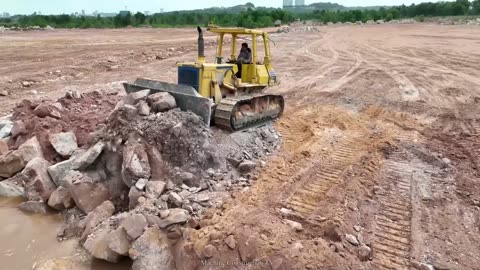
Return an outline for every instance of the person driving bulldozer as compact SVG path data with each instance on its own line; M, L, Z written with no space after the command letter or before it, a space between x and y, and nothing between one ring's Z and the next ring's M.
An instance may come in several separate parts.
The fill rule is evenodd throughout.
M238 72L236 74L237 78L241 78L241 65L244 64L250 64L252 60L252 58L251 49L249 48L247 43L242 43L242 46L239 54L237 58L236 64L238 68Z

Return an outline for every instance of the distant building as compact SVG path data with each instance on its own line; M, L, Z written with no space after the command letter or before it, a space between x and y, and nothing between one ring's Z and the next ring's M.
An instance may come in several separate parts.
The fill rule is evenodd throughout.
M300 7L305 6L305 0L295 0L295 5L296 7Z
M293 0L283 0L283 8L293 7Z
M125 17L129 15L130 13L130 11L126 10L122 11L120 11L119 14L121 16L125 16Z
M9 18L10 16L10 14L6 12L2 12L4 13L0 14L0 17L5 18Z

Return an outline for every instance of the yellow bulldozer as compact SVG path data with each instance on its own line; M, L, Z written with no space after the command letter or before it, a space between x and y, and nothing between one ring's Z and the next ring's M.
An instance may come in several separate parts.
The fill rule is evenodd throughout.
M270 41L266 32L254 29L236 28L221 28L210 24L207 30L217 35L217 45L215 61L211 63L206 63L203 32L201 28L197 26L198 34L198 58L196 62L178 64L178 84L174 84L158 81L143 79L137 79L133 84L125 83L124 87L127 93L150 89L151 94L158 92L169 92L175 99L178 106L185 111L191 111L202 117L206 124L213 124L220 128L232 132L269 122L281 116L284 109L284 98L279 95L264 94L264 90L268 87L278 84L277 76L271 64L270 47ZM251 39L251 62L238 64L236 52L237 41L243 38ZM231 37L231 52L230 59L224 62L223 53L223 44L227 37ZM263 61L259 61L258 48L263 45L264 53ZM258 39L264 42L259 46Z

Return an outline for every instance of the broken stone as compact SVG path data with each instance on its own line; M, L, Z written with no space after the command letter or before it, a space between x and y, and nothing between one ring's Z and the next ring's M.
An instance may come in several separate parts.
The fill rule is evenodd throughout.
M24 180L25 186L25 195L29 200L34 201L47 202L51 194L55 191L57 187L48 174L47 170L50 165L50 163L42 158L36 157L29 162L21 173Z
M148 116L150 113L150 108L147 102L142 100L142 101L139 102L137 106L138 114L142 116Z
M132 266L132 270L158 270L160 265L164 269L174 269L173 260L173 256L167 240L157 228L153 227L147 229L132 245L129 251L129 255L134 261Z
M52 208L56 210L60 211L74 207L74 202L68 190L64 187L60 186L54 191L53 191L48 200L48 205Z
M164 228L170 225L175 224L187 222L190 217L188 211L180 208L173 208L168 210L170 211L169 215L166 218L162 219L160 224L159 225L160 228Z
M353 227L356 232L360 232L361 228L360 226L357 225L353 226Z
M25 166L25 164L21 154L19 151L11 151L6 154L7 155L0 156L0 177L4 177L7 178L11 177L22 170Z
M22 203L17 207L21 210L25 212L41 214L45 214L49 213L49 209L47 205L45 203L36 201L29 201Z
M120 227L110 233L107 238L108 243L108 247L113 251L121 255L128 256L128 254L131 244L127 237L127 235L125 229L121 227Z
M200 203L201 202L205 202L209 200L210 200L210 195L208 193L204 192L196 194L194 194L188 198L190 200L194 202Z
M217 249L212 245L208 245L204 247L203 254L206 258L210 258L214 256L213 255L217 252Z
M148 182L148 180L143 178L139 179L135 184L135 187L139 190L144 190Z
M183 235L183 233L181 229L179 228L181 227L176 226L174 230L168 233L167 236L170 239L175 239L173 240L181 238Z
M150 168L151 172L151 180L154 181L161 181L166 182L164 177L168 174L168 170L166 167L165 163L159 150L155 147L147 147L146 150Z
M252 236L245 241L244 237L243 240L239 240L237 243L238 249L240 256L241 261L245 263L247 263L251 262L256 258L257 252L257 246Z
M82 182L84 183L74 183L69 186L68 189L77 207L85 213L89 213L105 201L109 199L109 193L107 189L103 185L94 183Z
M179 194L182 199L186 199L192 194L187 190L182 190Z
M135 106L126 104L125 104L119 109L122 111L126 112L128 119L130 119L136 116L138 112L138 110Z
M0 197L20 197L24 196L24 191L23 187L19 185L15 182L14 177L3 181L0 181Z
M27 81L23 81L22 84L23 87L29 87L33 84L31 82Z
M255 169L256 165L256 163L252 161L246 160L242 162L241 162L238 167L239 172L243 174L246 174L250 172Z
M294 211L286 208L281 208L280 211L283 215L288 215L286 216L290 215L293 215L294 213Z
M85 229L82 235L81 239L86 240L86 239L90 234L94 232L95 229L98 225L112 216L115 210L115 207L111 201L105 201L94 209L94 210L89 213L85 219Z
M150 94L151 90L147 89L148 90L144 90L128 94L124 99L125 104L134 105L136 105L139 101L146 100L147 96Z
M351 244L355 246L358 246L360 244L355 236L350 234L346 234L345 236L345 240Z
M156 199L162 195L166 188L166 183L162 181L149 181L146 186L146 193L152 195L152 199Z
M177 107L177 105L174 97L170 94L166 92L160 92L151 95L147 97L147 101L151 108L154 112L164 112Z
M8 120L6 121L4 121L0 127L0 139L6 138L7 137L11 135L11 132L14 126L13 122Z
M54 182L57 186L60 186L67 187L68 185L67 181L65 180L66 176L70 173L73 168L73 164L71 160L65 160L67 161L60 162L51 166L48 168L48 172Z
M110 229L106 227L97 230L93 233L89 235L87 239L83 245L84 247L93 257L115 263L120 259L120 255L111 249L109 247L109 239Z
M79 170L83 170L87 169L87 167L94 163L96 159L97 159L104 149L106 144L102 141L98 141L95 145L91 147L86 151L78 155L71 158L74 164L73 165L72 169Z
M183 202L183 200L181 196L174 192L171 192L169 195L169 201L171 201L174 205L179 206L181 206Z
M74 99L72 98L78 99L82 98L82 94L77 90L72 90L74 91L67 91L65 95L65 97L69 99Z
M16 121L12 129L11 130L11 135L13 139L14 139L21 135L27 135L28 133L27 129L24 122L22 121Z
M447 165L451 163L451 160L445 157L446 158L442 158L442 160L446 165L447 163Z
M58 119L62 119L62 115L60 111L55 107L50 105L44 104L40 104L34 109L33 114L41 118L50 117Z
M361 245L358 250L358 256L361 261L366 261L370 259L371 252L371 248L365 245Z
M1 156L5 154L9 151L8 145L6 141L7 140L4 140L0 139L0 156Z
M180 178L181 182L182 183L183 183L190 187L197 187L199 186L199 182L196 179L195 175L189 172L182 172L178 174L178 178Z
M136 239L142 235L144 231L147 226L147 222L145 217L141 214L133 214L128 217L121 223L121 227L123 227L124 228L129 239L132 241Z
M288 225L296 231L298 232L303 231L303 228L302 224L291 220L285 219L286 224Z
M235 239L233 235L231 235L227 236L224 240L225 244L231 249L235 249L236 245Z
M54 134L50 134L49 136L49 140L51 144L57 153L64 157L69 157L78 149L77 140L75 135L71 130L70 132Z
M295 251L300 251L305 247L299 242L298 242L294 244L292 248L292 249L295 253Z
M133 186L140 178L149 179L151 175L151 172L148 157L144 145L137 142L129 140L126 144L123 154L122 175L123 180L128 187Z
M129 199L129 208L130 210L135 208L138 203L138 199L142 196L142 192L137 189L138 188L134 187L135 186L131 187L128 195Z
M20 153L24 162L27 163L33 159L37 157L44 158L44 156L39 142L36 136L34 136L21 145L17 151Z

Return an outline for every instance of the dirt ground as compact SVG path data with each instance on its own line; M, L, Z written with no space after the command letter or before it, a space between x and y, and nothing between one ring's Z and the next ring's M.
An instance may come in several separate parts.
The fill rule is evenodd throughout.
M283 83L267 91L286 96L286 109L284 115L275 125L283 136L283 145L264 167L257 170L253 186L234 193L220 208L209 211L201 223L201 228L191 231L188 237L193 251L201 252L215 234L233 235L242 251L246 241L253 252L240 252L242 257L252 257L247 269L422 269L421 263L432 265L437 269L480 269L480 155L480 108L480 26L386 25L318 27L319 32L296 31L271 35L276 45L272 46L273 64ZM0 90L6 90L10 95L0 97L0 112L6 114L23 98L36 99L60 97L67 91L119 90L121 81L132 81L138 77L176 82L176 62L195 60L196 51L196 29L124 29L120 30L63 30L0 34ZM238 253L218 241L214 243L219 252L203 264L205 269L228 269L246 267L238 261ZM207 58L213 60L213 36L207 36ZM285 218L302 223L303 230L296 232L286 223ZM349 234L360 243L352 244Z

